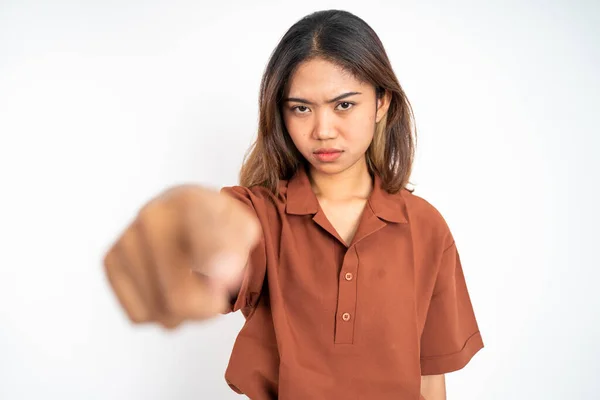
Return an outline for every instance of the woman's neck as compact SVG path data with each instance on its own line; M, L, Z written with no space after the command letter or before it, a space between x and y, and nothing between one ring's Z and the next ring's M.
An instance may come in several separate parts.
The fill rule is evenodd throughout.
M367 199L372 191L373 180L369 173L365 159L356 163L347 169L337 174L327 174L317 171L311 167L309 176L312 188L317 198L332 201L340 201L360 199Z

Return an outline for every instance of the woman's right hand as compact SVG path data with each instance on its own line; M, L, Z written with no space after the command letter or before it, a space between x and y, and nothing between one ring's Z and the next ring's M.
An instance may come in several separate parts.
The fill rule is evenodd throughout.
M172 188L164 192L146 204L105 255L104 261L105 271L112 288L130 320L136 323L155 322L172 329L187 320L202 320L225 312L229 306L230 293L239 288L250 251L258 243L261 229L257 218L236 200L224 194L198 186L185 185Z

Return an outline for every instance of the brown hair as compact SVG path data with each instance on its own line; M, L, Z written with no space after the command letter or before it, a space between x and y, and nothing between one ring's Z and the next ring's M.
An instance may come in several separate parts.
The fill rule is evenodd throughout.
M284 124L280 107L286 85L299 64L314 58L323 58L340 66L351 73L358 79L374 85L378 98L388 91L391 96L390 105L386 116L376 126L374 137L366 153L367 163L370 173L379 175L385 190L393 194L406 186L411 173L416 141L416 130L412 108L396 77L382 43L372 28L360 18L348 12L339 10L327 10L309 14L293 25L285 34L271 55L261 81L259 99L259 121L257 138L246 154L240 173L240 185L248 187L261 185L276 193L279 179L289 179L306 161L294 145Z

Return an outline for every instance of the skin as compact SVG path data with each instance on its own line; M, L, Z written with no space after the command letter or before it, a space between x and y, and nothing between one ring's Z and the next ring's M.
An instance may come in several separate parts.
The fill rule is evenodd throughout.
M299 66L286 88L282 110L284 122L292 140L297 148L310 164L311 184L321 207L340 236L346 244L350 243L357 227L359 217L371 191L373 183L369 174L365 154L373 138L376 124L384 118L390 105L390 97L388 92L381 98L377 100L375 89L370 83L362 82L338 66L326 60L317 58L305 62ZM421 383L421 394L427 400L446 400L445 375L422 376ZM343 151L335 161L324 162L315 155L315 151L324 148L333 148Z

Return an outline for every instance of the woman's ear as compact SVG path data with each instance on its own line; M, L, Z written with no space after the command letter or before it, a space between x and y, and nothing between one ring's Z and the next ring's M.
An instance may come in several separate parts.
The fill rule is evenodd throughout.
M389 108L391 100L391 95L389 91L385 90L384 89L384 93L376 99L377 104L376 123L379 123L386 114Z

